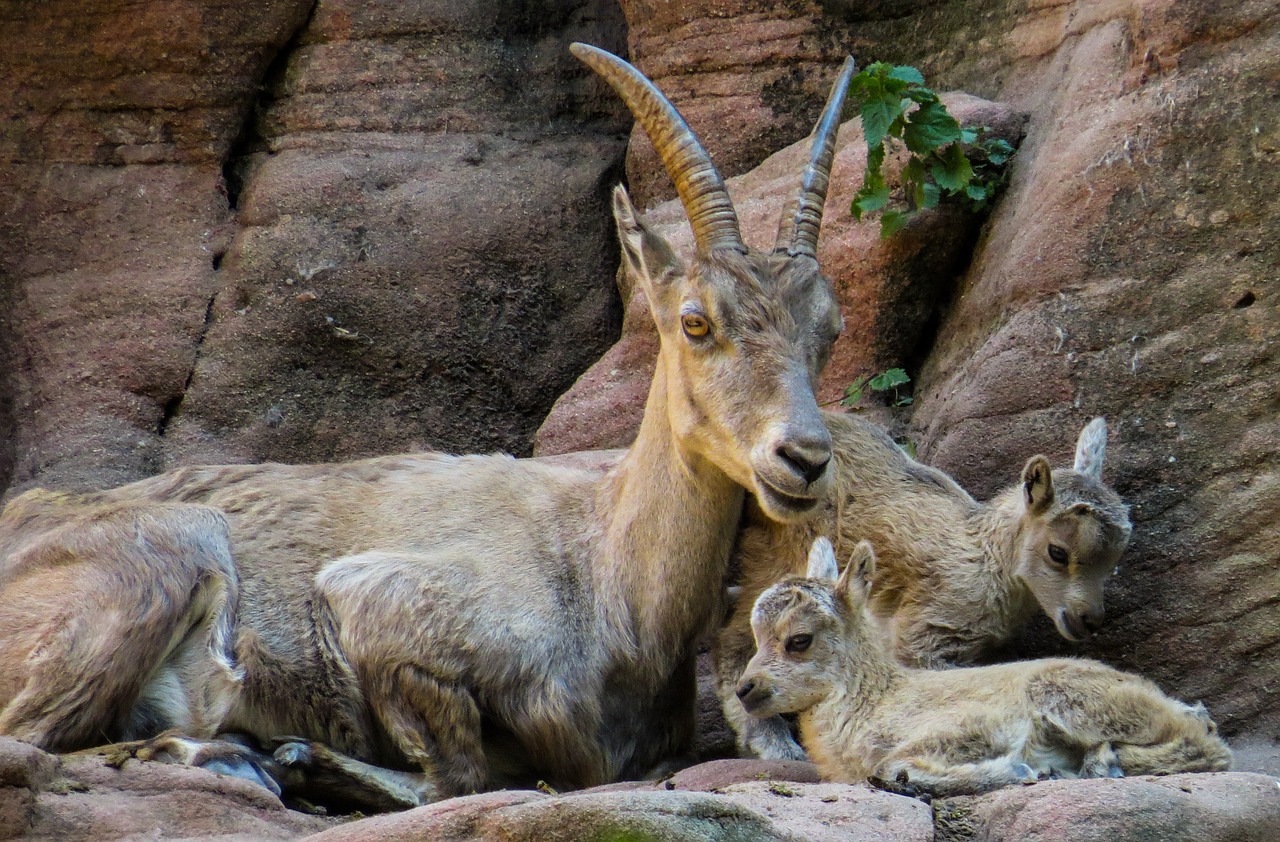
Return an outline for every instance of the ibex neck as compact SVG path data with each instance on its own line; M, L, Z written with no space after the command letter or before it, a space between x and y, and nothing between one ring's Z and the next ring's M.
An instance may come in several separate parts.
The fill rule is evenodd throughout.
M1019 551L1022 541L1022 519L1021 486L1006 490L994 499L982 506L975 516L978 520L984 558L1000 572L1009 577L1014 577L1019 560Z
M702 629L719 600L732 543L740 520L744 491L720 469L677 439L670 421L661 353L640 430L625 459L605 478L598 503L604 520L602 555L605 562L597 572L603 611L613 612L604 621L615 630L632 638L640 659L684 657L684 648Z

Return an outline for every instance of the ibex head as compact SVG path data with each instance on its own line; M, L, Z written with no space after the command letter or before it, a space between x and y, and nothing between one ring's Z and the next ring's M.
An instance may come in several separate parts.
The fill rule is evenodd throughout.
M1022 540L1016 572L1065 639L1082 641L1098 628L1104 617L1104 587L1132 533L1127 507L1113 490L1104 484L1101 477L1107 434L1105 419L1096 417L1080 432L1073 469L1053 472L1043 455L1029 459L1022 473Z
M612 85L647 132L675 184L695 235L696 252L686 265L665 240L643 222L622 186L614 190L613 203L626 269L646 294L662 345L654 387L665 389L668 415L676 436L757 496L767 515L782 522L805 517L825 495L830 475L831 441L812 392L843 324L831 284L817 269L816 246L837 128L854 62L847 60L813 136L813 149L798 195L785 210L776 245L769 254L749 248L742 241L737 216L722 179L704 148L672 105L642 73L618 57L580 43L570 50Z
M846 663L882 649L863 610L875 568L875 556L869 541L859 542L843 572L839 572L832 545L826 537L816 538L810 551L806 577L788 576L760 594L752 610L751 622L757 650L744 672L735 691L747 712L757 716L804 711L826 698L847 677Z

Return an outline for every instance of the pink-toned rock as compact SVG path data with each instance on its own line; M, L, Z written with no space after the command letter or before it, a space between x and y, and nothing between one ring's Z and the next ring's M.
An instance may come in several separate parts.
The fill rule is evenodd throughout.
M622 0L632 61L656 82L699 133L724 176L744 174L776 150L809 134L841 62L850 49L857 50L846 23L822 15L822 4L814 0L780 3L757 0L699 0L677 3L654 0ZM627 179L639 207L645 208L674 197L674 190L643 130L635 127L627 154Z
M728 785L718 794L664 789L594 790L552 798L536 793L507 793L462 798L392 816L361 820L308 838L320 842L371 840L386 842L428 839L455 842L466 840L501 840L505 842L593 842L604 839L660 839L669 842L717 842L744 839L785 842L927 842L933 838L930 809L921 802L860 787L833 785L755 781Z
M610 280L617 254L606 194L620 172L629 117L616 96L566 51L575 38L623 50L622 12L608 0L576 0L522 16L485 2L415 4L278 0L247 5L188 0L119 4L55 0L0 11L0 121L0 494L38 484L62 488L101 487L141 477L181 462L334 460L420 447L527 452L533 431L557 396L615 340L622 313Z
M819 401L834 404L852 379L918 358L928 325L934 323L951 282L962 269L976 232L976 219L948 207L922 213L896 238L880 240L878 220L855 222L848 210L865 169L866 151L859 118L842 125L819 246L819 263L834 282L845 318L845 332L836 343L819 392ZM638 427L657 349L656 333L642 291L622 287L628 305L621 339L559 399L535 437L536 455L629 445ZM750 172L727 180L746 242L758 248L771 248L784 204L794 196L809 149L807 138L778 152ZM1021 117L1008 107L960 93L943 97L949 109L966 125L988 125L994 135L1016 141L1021 131ZM669 200L646 213L644 218L682 254L692 253L692 236L679 201Z
M286 809L274 795L256 784L194 768L129 760L120 770L109 766L98 756L57 758L16 740L0 736L0 838L51 839L90 842L125 838L293 839L316 832L335 823L336 819L316 817Z
M1216 773L1143 778L1045 782L1028 787L1011 787L980 797L942 800L934 804L940 839L973 839L988 842L1116 842L1270 842L1280 837L1280 784L1273 778L1258 774Z

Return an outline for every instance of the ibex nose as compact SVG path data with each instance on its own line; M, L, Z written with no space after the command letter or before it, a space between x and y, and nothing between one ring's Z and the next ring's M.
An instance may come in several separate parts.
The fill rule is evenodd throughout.
M1102 625L1106 614L1102 608L1089 608L1082 612L1082 619L1084 624L1090 633L1096 633Z
M747 680L740 683L737 687L735 691L736 696L741 700L746 698L754 690L756 685L754 681Z
M831 459L830 441L804 440L785 442L778 446L775 452L784 464L805 480L806 484L812 484L822 477Z

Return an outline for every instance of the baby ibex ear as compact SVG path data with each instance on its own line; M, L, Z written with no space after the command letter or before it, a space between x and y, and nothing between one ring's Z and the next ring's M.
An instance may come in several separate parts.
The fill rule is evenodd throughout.
M1101 481L1103 463L1105 456L1107 440L1107 427L1104 417L1095 417L1084 427L1078 437L1075 455L1074 470Z
M652 302L657 287L669 278L683 273L684 266L664 238L654 232L643 222L622 185L617 185L612 194L613 212L617 227L623 258L631 278L640 284Z
M865 600L874 578L876 562L874 551L871 543L863 539L855 546L848 563L836 584L836 593L847 598L856 596L858 600Z
M833 547L829 539L824 536L820 536L813 541L808 557L808 563L806 577L827 582L835 582L839 573Z
M1028 512L1041 515L1053 505L1054 495L1051 468L1046 458L1038 455L1031 458L1024 467L1022 474L1024 504Z

